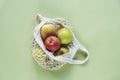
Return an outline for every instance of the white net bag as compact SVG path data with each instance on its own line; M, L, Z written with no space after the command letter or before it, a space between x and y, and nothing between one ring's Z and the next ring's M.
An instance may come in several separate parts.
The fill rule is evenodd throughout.
M47 70L58 70L62 67L67 63L72 64L82 64L86 62L89 58L89 54L86 48L85 48L79 43L71 29L71 28L67 21L61 18L59 18L53 19L44 17L39 14L36 17L35 23L36 21L36 26L33 32L34 39L33 43L33 47L32 52L33 57L38 64L43 68ZM67 45L67 47L69 50L70 51L66 54L64 54L57 56L53 55L54 53L55 52L51 52L46 49L44 45L44 43L41 37L40 32L41 27L45 24L47 23L50 23L55 24L57 29L61 26L57 26L57 25L61 25L65 27L70 29L72 33L73 37L72 41L71 43ZM85 52L87 56L86 57L85 59L81 61L82 60L73 60L74 55L75 55L78 50Z

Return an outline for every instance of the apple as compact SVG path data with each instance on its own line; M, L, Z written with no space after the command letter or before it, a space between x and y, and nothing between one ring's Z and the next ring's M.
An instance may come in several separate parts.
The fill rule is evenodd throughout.
M66 28L61 28L63 29L59 29L57 33L57 35L61 42L61 44L69 44L72 40L73 36L72 35L72 31L71 33L70 29Z
M48 24L43 25L40 30L40 33L43 40L45 40L46 37L55 35L56 33L56 25L55 25L51 23L46 23Z
M53 36L50 36L46 38L44 44L46 49L50 50L48 51L53 51L53 52L59 49L60 47L60 41L57 37Z
M58 56L69 52L69 49L65 47L62 47L54 53L54 56Z

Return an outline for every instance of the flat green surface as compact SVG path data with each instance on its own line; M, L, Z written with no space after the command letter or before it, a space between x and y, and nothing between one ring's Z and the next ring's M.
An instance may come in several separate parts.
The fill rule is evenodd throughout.
M120 80L120 0L0 0L0 80ZM88 49L91 55L90 59L89 60L86 64L82 65L67 65L59 71L47 71L38 66L33 60L31 53L32 37L33 39L32 33L35 26L34 25L34 20L37 13L39 13L47 17L55 18L58 17L62 17L68 20L73 26L73 31L76 36L81 43Z

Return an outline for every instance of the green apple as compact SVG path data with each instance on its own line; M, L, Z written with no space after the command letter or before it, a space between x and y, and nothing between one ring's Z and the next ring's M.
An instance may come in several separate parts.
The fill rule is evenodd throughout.
M59 29L57 33L57 35L61 42L61 44L69 44L72 40L73 36L72 35L72 31L71 33L70 29L66 28L61 28L63 29Z
M56 33L56 25L49 23L44 25L43 25L40 30L40 33L43 40L44 40L49 36L54 36Z

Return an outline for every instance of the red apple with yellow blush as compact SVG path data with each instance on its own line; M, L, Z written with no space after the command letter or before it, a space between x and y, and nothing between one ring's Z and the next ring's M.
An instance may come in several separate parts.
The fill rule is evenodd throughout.
M48 23L44 25L43 25L40 30L40 33L43 40L44 40L49 36L54 36L56 33L56 25L54 24Z

